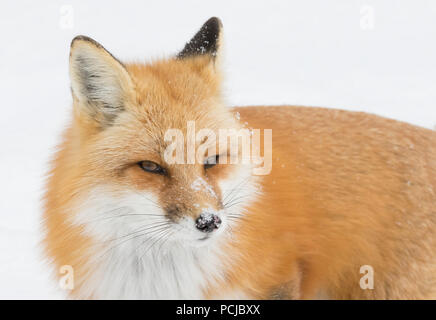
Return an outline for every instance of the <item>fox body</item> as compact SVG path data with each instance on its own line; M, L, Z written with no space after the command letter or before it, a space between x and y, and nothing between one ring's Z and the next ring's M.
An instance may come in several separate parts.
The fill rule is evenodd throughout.
M212 17L176 57L145 64L122 64L95 41L85 37L76 37L71 44L70 71L73 100L72 119L53 162L47 185L44 217L46 253L57 270L65 265L71 266L74 273L74 285L70 293L72 298L89 299L121 298L164 299L313 299L317 298L350 299L436 298L436 132L368 114L328 109L286 106L226 108L222 98L220 66L221 22ZM188 121L195 121L196 130L207 129L214 133L221 128L239 129L246 127L272 130L272 169L267 175L253 175L253 163L221 163L232 154L209 154L195 163L168 163L163 157L171 142L165 136L169 128L188 134ZM362 288L362 267L371 268L373 285ZM195 140L195 148L204 143L215 146L215 141ZM180 149L189 149L184 139ZM220 161L208 163L211 157Z

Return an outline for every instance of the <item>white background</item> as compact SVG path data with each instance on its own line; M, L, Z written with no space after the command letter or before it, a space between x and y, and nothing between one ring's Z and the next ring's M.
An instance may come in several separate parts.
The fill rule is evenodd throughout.
M123 61L134 60L145 61L177 52L210 16L219 16L224 23L226 87L229 105L270 104L294 104L331 107L370 112L430 128L436 124L436 0L369 0L233 1L102 1L4 1L0 4L0 281L0 298L62 298L55 282L50 281L38 248L42 188L47 165L70 113L71 103L68 75L69 43L76 34L84 34L94 38Z

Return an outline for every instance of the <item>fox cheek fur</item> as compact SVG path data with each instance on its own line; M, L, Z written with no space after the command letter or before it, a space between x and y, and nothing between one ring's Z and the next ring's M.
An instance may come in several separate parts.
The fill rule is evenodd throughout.
M221 95L221 71L222 26L218 18L210 18L177 56L147 64L123 64L93 39L81 36L75 38L71 44L70 73L73 102L72 118L53 161L47 184L44 215L46 253L56 272L68 264L74 271L74 288L70 293L71 298L106 298L179 299L222 298L226 299L257 298L300 299L315 298L354 299L427 299L436 297L436 132L368 114L330 109L284 106L226 108ZM196 130L206 128L215 132L222 128L241 129L244 122L253 128L273 130L272 171L266 176L253 176L251 165L237 164L206 166L202 163L188 164L168 164L164 155L169 143L164 137L168 129L178 129L186 135L188 121L195 121ZM360 287L361 266L371 266L375 274L374 288L365 291Z

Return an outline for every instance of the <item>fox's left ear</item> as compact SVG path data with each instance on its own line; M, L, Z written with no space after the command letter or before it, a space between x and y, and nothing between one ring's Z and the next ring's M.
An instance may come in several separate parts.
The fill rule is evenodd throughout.
M70 73L72 93L75 101L75 107L80 114L85 114L97 124L101 127L106 127L111 124L118 114L124 111L125 106L129 99L133 94L134 86L131 78L123 64L114 57L102 46L92 39L84 36L79 36L74 38L71 44L70 59Z
M219 59L222 42L222 25L221 20L215 17L212 17L204 23L200 30L196 33L192 39L186 44L184 48L177 56L180 60L181 59L192 57L203 56L210 57L214 62Z

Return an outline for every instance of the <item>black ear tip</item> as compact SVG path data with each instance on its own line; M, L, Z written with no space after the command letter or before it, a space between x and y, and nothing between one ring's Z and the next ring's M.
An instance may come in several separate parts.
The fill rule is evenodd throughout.
M221 21L219 18L215 17L211 17L204 23L199 32L200 33L201 33L205 36L211 38L213 38L213 40L217 40L223 26Z
M222 23L220 19L216 17L212 17L205 22L201 28L189 42L185 46L183 50L178 54L177 58L183 58L193 56L203 55L207 54L213 56L215 56L218 50L219 44L219 37L222 27Z
M207 26L213 28L217 30L221 29L223 26L221 20L217 17L211 17L205 22L203 26Z

